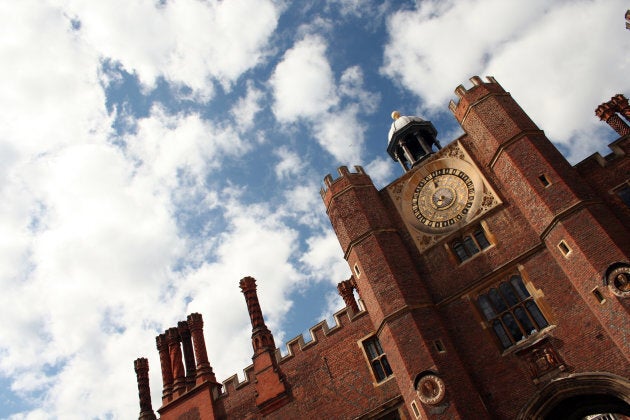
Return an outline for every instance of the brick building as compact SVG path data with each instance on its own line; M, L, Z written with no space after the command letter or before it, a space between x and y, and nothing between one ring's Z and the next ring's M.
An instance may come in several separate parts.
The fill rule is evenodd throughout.
M157 410L162 419L324 418L329 419L542 419L625 418L630 414L630 105L621 94L598 107L595 113L619 134L608 156L594 155L572 167L506 91L492 78L473 77L470 90L460 86L454 91L460 100L449 105L465 134L442 147L432 122L395 113L386 152L404 168L404 174L379 192L360 166L351 171L342 166L336 179L327 175L321 197L353 276L337 286L347 306L335 314L336 325L330 329L325 321L311 329L313 340L306 344L301 336L287 343L288 355L281 356L264 321L253 277L240 280L252 325L253 364L246 369L246 381L238 382L236 376L218 384L206 355L201 314L194 314L157 337L163 381L162 407ZM142 357L135 362L140 398L140 419L155 419L148 384L148 363Z

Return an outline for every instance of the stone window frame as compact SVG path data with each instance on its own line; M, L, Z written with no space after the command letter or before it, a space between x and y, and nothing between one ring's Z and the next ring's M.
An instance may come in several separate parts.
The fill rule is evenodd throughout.
M394 377L394 375L391 366L376 334L372 334L365 337L358 341L359 348L360 347L373 379L375 387L382 384ZM374 366L380 366L382 373L381 375ZM368 348L371 343L374 345L371 351Z
M612 188L611 192L619 201L623 206L624 204L630 210L630 180L627 180L622 183L613 188Z
M521 347L523 343L527 343L537 339L543 331L547 331L554 327L552 318L539 290L534 288L520 266L518 271L514 270L500 277L490 285L476 291L471 301L484 328L489 331L498 347L504 352L510 352ZM495 290L506 306L503 310L498 310L489 295L491 290ZM479 301L481 296L486 296L491 308L497 315L488 319L489 313L485 312ZM510 304L510 298L505 298L505 290L511 290L516 293L513 297L519 300L515 303ZM511 279L519 278L522 286L517 289ZM514 323L512 327L516 326L518 330L511 331L509 324L509 317L511 317ZM522 311L517 316L516 312L519 307ZM525 320L529 320L530 325L526 325ZM503 290L499 289L502 285L506 285ZM520 331L521 336L517 337Z
M462 264L485 252L495 245L495 238L490 234L486 223L483 220L482 222L466 229L462 234L448 243L448 249L455 260L458 264Z

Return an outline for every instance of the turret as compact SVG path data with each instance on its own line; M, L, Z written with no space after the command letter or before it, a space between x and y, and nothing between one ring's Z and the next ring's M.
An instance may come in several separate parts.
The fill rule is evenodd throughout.
M617 299L608 306L593 298L592 290L600 285L609 267L620 262L626 262L630 252L629 231L561 154L512 97L491 76L486 83L476 76L470 79L474 87L467 89L460 85L455 91L459 99L458 103L451 101L450 108L466 133L460 140L492 177L496 185L506 198L525 218L549 253L561 268L620 349L630 355L630 329L620 330L610 325L623 325L620 314L626 311ZM629 108L622 95L617 95L595 112L619 131L624 128L616 123L622 121L615 113L627 116Z
M452 344L445 328L397 226L394 215L389 211L384 198L374 186L371 180L361 167L357 166L355 172L350 172L347 167L339 168L339 178L334 179L329 175L324 179L325 187L321 192L328 214L356 283L342 285L340 289L348 298L352 288L356 287L377 333L364 343L370 357L384 353L387 362L376 375L377 381L392 373L408 408L418 397L417 385L429 381L427 387L433 386L432 390L440 390L426 407L438 406L450 418L487 418L486 411L467 373ZM438 353L433 343L440 339L450 350L445 354ZM466 395L461 400L447 399L444 395Z

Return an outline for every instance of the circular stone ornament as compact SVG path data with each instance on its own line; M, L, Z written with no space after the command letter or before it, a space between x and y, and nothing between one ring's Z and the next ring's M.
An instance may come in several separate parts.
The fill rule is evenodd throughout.
M433 374L429 374L422 377L419 381L416 389L418 397L423 404L430 405L435 405L440 403L445 398L445 384L441 378Z
M616 269L610 272L607 278L607 282L609 287L613 294L619 297L624 298L630 298L630 267L624 266Z

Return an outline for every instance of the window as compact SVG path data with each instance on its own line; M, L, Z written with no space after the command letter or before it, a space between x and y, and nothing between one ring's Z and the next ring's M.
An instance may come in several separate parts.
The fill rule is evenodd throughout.
M567 257L571 253L571 249L564 240L562 240L558 243L558 247L564 256Z
M386 356L383 351L380 343L377 337L374 336L364 341L363 345L371 367L377 382L380 382L392 375L392 371Z
M420 418L421 414L419 410L415 401L412 401L411 405L412 409L413 412L416 418Z
M600 304L602 304L606 302L606 300L600 290L597 287L592 290L592 293Z
M452 244L452 249L454 252L460 263L465 261L491 245L485 234L483 228L478 227L474 232L454 241Z
M514 274L508 281L504 282L482 294L477 299L477 303L487 323L492 329L504 349L508 348L549 325L533 298L526 288L520 276Z
M550 181L549 180L545 174L543 174L538 177L538 178L541 183L545 188L551 185Z
M626 206L630 208L630 181L626 181L622 186L618 188L615 192L620 199Z

